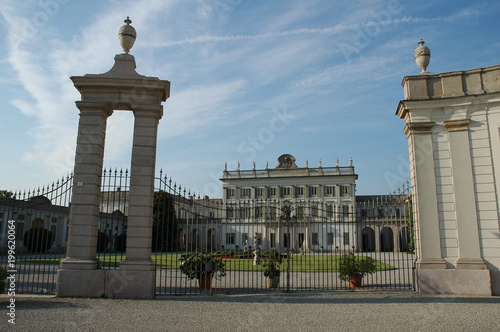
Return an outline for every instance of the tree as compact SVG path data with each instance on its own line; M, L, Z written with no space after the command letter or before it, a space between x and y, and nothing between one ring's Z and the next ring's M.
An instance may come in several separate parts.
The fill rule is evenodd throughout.
M29 250L33 252L39 253L43 253L50 249L54 241L54 237L51 231L41 228L33 228L26 232L25 231L23 242L24 246Z
M154 193L153 214L152 241L152 250L156 252L160 252L175 251L177 248L177 222L173 199L172 195L164 191L159 191Z
M12 198L13 194L11 191L4 190L0 190L0 198Z

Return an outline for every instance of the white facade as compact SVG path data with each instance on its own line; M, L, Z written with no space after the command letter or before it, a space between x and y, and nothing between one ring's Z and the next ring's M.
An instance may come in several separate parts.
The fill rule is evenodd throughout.
M348 250L358 242L355 236L355 181L357 177L352 164L346 167L322 167L321 162L318 168L297 167L294 156L282 155L276 168L243 170L224 170L222 181L224 206L226 207L225 224L221 230L221 239L225 249L235 249L253 245L253 239L256 234L260 237L260 247L264 250L283 250L289 246L294 250L333 250L337 247L342 250ZM281 218L282 213L281 209L285 201L293 206L292 216L296 217L288 224Z
M498 192L500 178L500 66L438 74L430 74L405 77L403 83L405 98L399 105L396 114L406 122L405 130L408 140L412 186L414 190L415 216L416 228L418 285L421 292L496 295L500 295L500 258L499 217L500 205Z

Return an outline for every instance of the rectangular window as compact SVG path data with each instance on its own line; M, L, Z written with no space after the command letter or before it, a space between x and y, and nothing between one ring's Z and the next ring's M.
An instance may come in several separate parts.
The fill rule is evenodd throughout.
M312 235L311 239L312 245L319 245L319 240L318 233L312 233Z
M313 197L317 195L317 187L313 186L309 188L309 194L312 198Z
M330 233L327 233L327 245L333 245L334 243L334 237L332 232L328 232Z
M227 192L227 197L230 198L234 198L235 196L235 189L229 189L228 187Z
M342 197L349 196L350 196L350 186L344 185L343 185L340 187L341 191L341 195Z
M240 189L241 191L241 197L244 198L250 198L250 196L251 190L248 188L244 188Z
M226 233L226 244L235 244L235 233Z
M344 218L345 216L346 218L349 214L349 206L347 205L343 205L342 210Z
M275 218L276 220L277 211L276 207L272 206L269 209L269 217L274 220Z
M260 207L255 207L255 217L257 218L261 218L262 216L262 209L264 208Z
M284 233L283 236L283 244L284 248L288 248L289 244L289 235L288 233Z
M327 218L333 218L334 214L334 206L331 204L327 204Z
M276 197L276 188L268 188L269 195L267 196L272 197Z
M230 207L231 208L227 208L227 218L231 219L235 217L234 210L234 209Z
M262 198L264 195L264 188L257 188L256 190L256 194L258 198Z
M319 209L317 205L313 206L312 205L311 212L313 217L318 217L319 215Z
M335 187L333 186L327 186L324 188L325 194L324 192L325 196L329 196L330 197L335 196Z
M303 218L304 216L304 207L300 206L299 205L296 209L296 214L297 218Z
M243 208L240 208L240 218L241 218L245 219L250 217L250 208L245 207L241 207Z
M282 190L282 197L290 197L290 187L283 187Z
M275 248L276 246L276 233L270 233L270 244L271 248Z
M349 246L350 244L350 237L348 232L344 232L343 235L343 242L344 246Z
M296 188L297 196L299 197L303 197L304 195L304 187L298 187Z

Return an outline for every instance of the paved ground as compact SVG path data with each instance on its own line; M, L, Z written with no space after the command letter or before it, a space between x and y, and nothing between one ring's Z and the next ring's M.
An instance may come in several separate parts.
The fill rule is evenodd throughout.
M0 297L0 331L212 331L404 331L500 331L500 297L423 296L410 292L355 291L312 293L286 293L278 292L254 295L220 295L174 296L162 297L155 300L124 300L57 298L50 296L16 296L15 326L8 323L7 306L9 299L5 294Z

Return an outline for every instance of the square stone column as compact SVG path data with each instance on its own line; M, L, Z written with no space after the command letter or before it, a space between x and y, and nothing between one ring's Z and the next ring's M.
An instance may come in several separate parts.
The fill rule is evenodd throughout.
M134 109L134 114L135 118L132 157L130 191L127 231L126 259L120 265L120 269L124 270L147 271L156 270L151 257L153 215L154 184L156 153L157 129L159 120L162 115L162 106L143 106L139 109Z
M408 123L405 127L405 132L408 137L410 153L410 168L412 180L412 185L415 189L414 196L415 212L417 244L417 265L418 269L446 269L446 261L442 258L441 247L441 241L438 210L438 202L436 188L436 177L434 167L432 132L433 122L417 122L415 123Z
M69 227L66 257L61 263L58 277L57 296L102 296L104 289L104 274L98 270L98 261L96 257L100 202L101 194L101 178L103 163L106 124L108 116L112 115L112 110L108 109L104 103L94 102L76 102L80 112L74 172L72 200L70 210Z
M485 270L487 267L481 255L478 226L477 213L472 165L471 160L469 137L468 132L468 127L471 121L470 119L464 119L462 120L454 120L444 121L444 124L447 129L449 138L451 165L454 188L456 216L457 220L458 244L459 257L455 263L457 269L468 269Z

